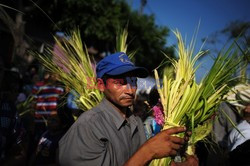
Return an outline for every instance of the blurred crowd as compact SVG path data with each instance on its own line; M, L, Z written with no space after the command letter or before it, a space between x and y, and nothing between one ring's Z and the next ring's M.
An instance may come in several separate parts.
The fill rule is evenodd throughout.
M0 115L1 124L0 141L1 165L48 165L57 163L56 158L58 151L58 142L63 135L74 121L74 117L72 113L77 109L70 107L66 104L69 93L65 88L58 80L57 75L44 71L41 77L36 66L31 66L24 75L18 72L14 67L9 70L4 70L2 82L1 86Z

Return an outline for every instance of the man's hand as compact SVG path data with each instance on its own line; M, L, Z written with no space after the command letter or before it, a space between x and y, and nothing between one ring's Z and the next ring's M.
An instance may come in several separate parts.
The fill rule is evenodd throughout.
M187 130L183 127L175 127L162 131L155 136L150 139L142 145L138 151L124 164L127 165L135 165L139 166L145 165L153 159L163 158L164 157L173 156L177 154L177 152L185 142L186 141L188 140L188 136L185 138L180 138L176 136L172 136L172 135L184 132ZM190 135L190 133L187 134Z
M171 166L198 166L199 165L199 161L197 157L193 155L187 155L186 158L187 159L183 162L179 163L171 162Z
M161 158L168 156L173 156L177 154L177 152L185 142L185 138L181 138L176 136L172 136L173 134L177 134L183 132L184 132L187 130L183 127L175 127L163 131L159 133L155 136L148 140L144 145L148 152L151 152L152 156L152 159L156 159Z

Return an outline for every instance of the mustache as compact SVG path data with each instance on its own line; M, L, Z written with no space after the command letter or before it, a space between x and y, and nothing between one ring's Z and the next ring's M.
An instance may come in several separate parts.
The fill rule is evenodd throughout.
M136 96L132 94L130 95L125 95L121 96L120 100L121 99L134 99L135 97Z

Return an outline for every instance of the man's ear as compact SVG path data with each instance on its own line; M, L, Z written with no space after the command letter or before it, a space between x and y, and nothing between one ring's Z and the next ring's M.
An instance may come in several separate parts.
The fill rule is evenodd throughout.
M105 86L105 85L102 79L101 78L97 78L97 88L102 92L104 92Z

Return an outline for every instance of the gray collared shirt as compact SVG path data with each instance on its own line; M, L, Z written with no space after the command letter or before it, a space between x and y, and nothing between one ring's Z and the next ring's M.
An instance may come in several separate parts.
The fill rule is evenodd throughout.
M100 165L109 166L120 166L124 164L137 150L146 140L144 129L143 125L139 117L135 117L134 115L130 115L126 121L121 115L107 99L103 99L101 103L97 106L90 110L82 114L78 119L67 132L59 142L59 159L60 165L71 166L102 166Z

